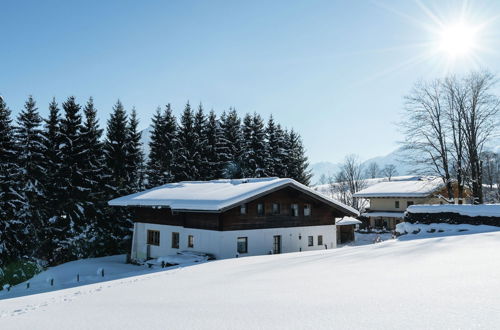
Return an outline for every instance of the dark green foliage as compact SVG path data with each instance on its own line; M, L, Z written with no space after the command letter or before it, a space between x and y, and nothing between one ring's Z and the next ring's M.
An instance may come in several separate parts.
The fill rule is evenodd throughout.
M242 169L242 163L241 165L243 148L242 143L243 137L242 139L241 121L235 109L231 109L228 113L223 113L220 120L221 122L221 137L219 143L218 151L223 172L222 175L226 178L237 178L243 176Z
M305 155L305 151L303 147L301 138L293 129L290 132L286 134L286 141L287 139L286 147L288 151L285 164L288 172L288 177L294 179L299 182L308 185L310 181L312 175L308 169L308 160Z
M268 148L267 173L269 176L284 177L288 177L288 170L286 164L288 154L288 150L286 146L286 136L284 131L279 124L276 125L272 116L271 116L269 120L266 128L267 144Z
M59 229L54 238L57 247L54 252L54 262L70 260L74 258L74 254L72 250L74 237L77 236L86 225L86 220L84 216L84 210L86 194L85 181L83 174L83 165L86 161L84 154L84 147L81 132L82 128L81 107L76 102L75 97L69 97L62 105L64 112L64 116L60 122L60 131L61 143L60 147L61 163L58 170L58 181L59 187L58 191L59 213L57 217L52 219L52 225Z
M18 167L22 169L17 177L19 193L23 201L22 205L17 211L17 220L23 224L25 237L31 237L29 244L33 246L39 247L41 243L41 239L38 235L47 225L46 221L47 219L45 205L45 188L43 184L46 172L44 166L44 147L41 127L42 119L39 114L35 102L31 95L26 102L24 108L20 113L17 120L18 125L16 129L15 139L18 145L17 156ZM34 255L40 255L39 251L33 251ZM24 250L27 252L29 250L27 246Z
M169 103L167 105L163 114L161 112L158 108L153 118L152 131L149 144L150 150L147 166L147 187L149 188L158 186L166 183L173 182L174 178L173 172L174 154L174 150L176 142L177 128L176 118L174 117Z
M199 160L200 157L197 146L198 138L194 130L194 115L189 103L187 103L180 119L180 123L177 135L174 169L175 182L176 181L196 180L200 177L199 170L195 165Z
M128 130L128 119L122 103L118 100L113 109L113 111L107 124L107 133L104 145L104 153L107 176L106 184L107 192L107 200L128 194L130 187L130 177L127 171L128 142L130 137ZM109 235L108 244L106 250L110 252L124 252L130 241L130 231L133 226L130 213L125 208L108 208L106 217L107 225L106 231Z
M106 168L108 173L108 177L107 182L110 190L109 197L116 197L127 194L128 190L127 159L127 142L129 137L128 134L128 119L122 103L118 100L113 109L113 111L107 123L107 133L104 145L104 151Z
M127 155L126 170L128 177L128 193L132 193L137 192L143 189L144 175L144 155L142 150L141 137L141 133L138 129L139 122L137 118L137 114L134 107L132 110L127 129L128 134L126 148Z
M0 290L2 290L3 286L7 284L11 286L21 283L31 278L42 271L44 269L38 263L28 260L22 259L11 262L0 268Z
M19 168L17 162L17 153L14 135L14 130L12 126L11 112L1 97L0 99L0 196L0 267L9 262L16 259L22 255L23 224L16 219L16 212L23 204L18 192L19 184L16 180L19 176Z
M129 252L133 222L128 208L108 207L107 202L111 199L169 182L185 180L208 180L220 178L260 177L269 176L291 177L307 184L311 175L307 171L307 161L300 137L294 132L287 133L271 118L266 128L260 114L246 115L242 126L236 110L231 109L218 120L213 110L206 116L201 104L194 113L188 102L178 123L169 105L154 115L148 160L145 167L138 118L134 108L128 116L121 102L117 101L109 118L105 138L97 118L97 111L91 97L82 109L73 96L62 104L63 113L61 117L55 98L49 105L49 116L44 122L40 116L33 97L29 97L18 117L16 127L12 126L11 112L0 97L0 222L0 266L12 273L18 273L19 282L35 273L37 269L31 260L43 260L53 265L75 259ZM14 275L9 275L8 283L15 284Z
M203 110L201 103L194 117L193 129L195 135L194 150L195 148L193 163L194 166L197 170L197 174L198 176L194 179L200 180L204 180L211 176L211 171L209 159L210 156L208 146L208 122Z
M44 129L42 133L44 148L44 163L45 175L43 183L45 188L45 206L44 206L46 218L45 220L46 226L42 228L38 234L40 240L39 253L37 257L50 262L52 259L52 254L56 249L56 243L54 238L60 235L59 228L53 224L61 215L59 208L59 196L62 195L61 191L62 187L59 181L59 177L60 167L62 163L62 156L60 150L61 141L60 126L60 121L59 108L54 98L49 105L49 116L45 121Z
M253 116L247 114L244 119L242 131L243 139L242 146L243 144L242 159L241 161L243 176L248 177L265 177L267 172L266 165L268 158L266 140L266 135L262 118L257 114L255 112Z

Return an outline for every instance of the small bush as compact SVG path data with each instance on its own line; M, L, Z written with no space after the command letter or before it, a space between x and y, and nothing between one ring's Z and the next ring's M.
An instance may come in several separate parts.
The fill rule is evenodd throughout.
M31 278L42 271L44 269L37 263L32 261L26 260L19 260L8 264L1 269L0 270L0 291L6 283L12 286L23 282Z

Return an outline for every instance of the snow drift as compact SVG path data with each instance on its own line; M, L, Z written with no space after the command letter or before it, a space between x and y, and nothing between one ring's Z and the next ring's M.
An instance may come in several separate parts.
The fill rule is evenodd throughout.
M401 328L418 329L497 328L500 323L500 302L497 295L500 290L500 258L495 257L500 249L500 232L484 233L404 241L393 240L373 245L319 251L223 260L75 288L0 301L0 323L3 329L219 329L243 328L248 329L343 329L392 329Z

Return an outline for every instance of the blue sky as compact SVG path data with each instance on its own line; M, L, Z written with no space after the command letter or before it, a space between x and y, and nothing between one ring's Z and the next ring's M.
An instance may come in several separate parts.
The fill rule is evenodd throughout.
M142 128L147 127L157 106L171 103L178 115L188 99L194 106L200 102L219 113L233 105L241 114L256 111L266 118L271 114L283 125L297 130L302 135L311 161L341 161L347 153L356 153L364 159L392 152L401 138L395 126L403 105L403 97L417 80L443 76L447 72L460 72L485 67L497 74L500 68L499 42L495 33L500 30L500 24L495 16L500 15L500 1L434 1L145 1L2 1L0 14L0 92L16 116L29 94L34 96L43 115L47 114L47 106L53 95L61 103L68 95L75 95L82 104L92 95L100 112L101 125L105 124L114 103L120 98L128 110L134 105L139 113ZM438 21L448 24L457 19L463 7L468 21L476 25L487 22L480 32L480 49L475 49L472 56L461 58L452 63L444 54L435 52L436 35L432 31Z

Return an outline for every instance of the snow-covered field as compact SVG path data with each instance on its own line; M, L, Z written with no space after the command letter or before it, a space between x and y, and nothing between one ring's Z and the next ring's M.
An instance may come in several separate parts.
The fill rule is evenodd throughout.
M465 329L478 328L491 329L500 327L500 257L500 232L475 233L468 231L466 235L448 236L451 232L435 233L433 238L413 239L408 235L401 240L388 240L378 244L347 247L338 249L214 261L197 265L147 273L143 275L12 299L0 300L0 329L232 329L236 328L253 329L400 329Z

